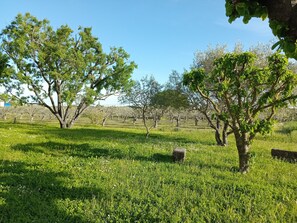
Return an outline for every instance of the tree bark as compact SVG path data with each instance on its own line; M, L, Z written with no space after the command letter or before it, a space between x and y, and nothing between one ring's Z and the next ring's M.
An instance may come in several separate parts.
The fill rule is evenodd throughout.
M247 173L249 170L249 166L250 156L248 151L248 147L247 146L243 146L240 148L236 148L238 149L239 159L239 171L242 173Z
M223 131L222 138L223 145L226 146L228 145L228 137L227 133Z
M73 125L74 124L74 120L70 121L70 122L66 124L66 128L71 128Z
M135 118L134 116L132 121L134 126L135 126L137 120L136 116Z
M145 109L142 110L142 115L143 123L145 127L146 131L146 138L148 138L150 133L150 129L147 125L147 121L146 123L147 118L145 114L146 110L145 112Z
M104 128L105 125L107 120L107 117L104 117L101 124Z
M250 159L249 148L249 144L248 139L246 134L244 133L240 134L237 130L237 132L234 132L236 143L237 148L239 157L239 171L242 173L247 173L249 170L249 163Z
M216 129L215 132L215 139L217 143L217 145L222 146L224 146L223 141L221 139L220 133L218 129Z
M227 138L228 136L227 131L228 127L228 123L225 122L224 125L222 132L222 134L220 133L221 129L221 122L217 117L216 121L216 125L214 129L215 129L215 139L217 143L217 145L222 146L226 146L228 143Z
M180 115L177 115L176 118L176 126L177 128L180 127Z
M199 126L198 125L199 120L198 117L195 117L195 126Z
M222 139L223 143L225 146L228 145L228 131L227 133L229 124L228 122L224 122L224 125L222 133Z
M158 119L154 119L154 128L158 128Z
M60 128L63 129L68 128L66 122L60 121L59 120Z
M274 20L282 23L287 25L288 29L287 28L287 33L286 35L290 37L294 42L297 38L297 8L296 1L294 0L259 0L259 3L266 7L268 12L268 16L270 20Z

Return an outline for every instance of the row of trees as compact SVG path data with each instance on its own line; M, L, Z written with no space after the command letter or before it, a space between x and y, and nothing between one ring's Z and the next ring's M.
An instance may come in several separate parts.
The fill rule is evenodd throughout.
M239 52L227 53L216 49L215 54L202 55L188 71L181 75L174 75L174 87L158 85L152 77L147 77L134 85L130 78L133 71L136 67L135 63L129 60L129 55L121 48L111 48L110 53L104 53L101 45L97 38L93 36L90 28L79 28L77 35L67 26L62 26L55 30L50 26L47 20L38 20L28 13L16 17L14 21L1 32L0 75L0 84L6 88L5 96L9 95L11 99L23 102L28 100L28 91L24 94L24 86L30 91L30 99L47 108L59 121L61 129L71 127L86 109L97 101L122 91L126 92L125 97L121 97L122 102L129 103L133 108L141 110L147 138L151 127L146 123L148 110L153 107L156 115L156 123L168 108L180 109L188 106L201 112L215 131L218 144L227 145L227 135L233 133L235 137L239 158L240 171L244 172L248 171L249 147L256 134L268 132L271 128L271 121L277 109L294 103L296 99L295 89L296 83L296 76L289 67L287 58L279 53L271 54L264 61L261 55L250 52ZM295 1L274 0L270 1L226 0L226 13L231 22L242 15L246 23L253 17L268 17L273 33L279 38L279 42L275 45L284 50L287 56L296 58L296 6Z
M167 109L183 110L185 109L196 110L203 114L210 127L215 130L215 137L217 144L223 146L227 145L227 138L229 134L234 134L239 157L239 166L241 172L247 172L249 168L250 145L255 137L258 133L263 134L270 132L273 124L273 118L276 113L277 109L290 105L294 105L297 97L296 92L297 77L295 64L289 64L288 59L283 55L278 52L274 53L265 46L260 46L252 48L249 52L243 52L242 48L239 44L232 53L228 53L225 46L219 46L204 52L198 52L193 65L190 70L180 74L173 72L168 83L163 86L157 83L153 77L145 77L139 82L126 92L126 95L121 97L121 101L125 103L129 103L133 108L141 110L143 122L146 129L146 137L148 137L150 130L153 126L148 126L147 121L147 113L154 113L157 115L154 117L155 123L160 119Z
M153 76L147 76L136 82L134 86L127 91L119 99L122 103L127 104L135 110L140 112L142 119L144 125L146 130L146 138L149 138L150 130L157 127L159 122L165 113L171 112L172 116L176 121L176 126L179 127L180 115L183 111L189 109L189 103L186 95L182 89L181 80L181 76L175 71L173 71L169 78L169 82L163 86L157 82ZM153 124L149 124L147 121L149 116L153 118Z
M126 106L100 106L91 106L87 108L78 121L81 124L107 126L113 125L120 126L140 126L143 124L141 110ZM208 128L207 122L201 114L196 111L192 111L188 109L178 111L173 109L168 109L158 121L156 126L155 124L155 114L151 108L152 113L147 113L145 122L153 124L154 128L159 128L161 123L162 127L185 128ZM20 123L25 123L56 122L55 116L47 109L41 105L29 104L20 106L0 107L0 120L7 122Z

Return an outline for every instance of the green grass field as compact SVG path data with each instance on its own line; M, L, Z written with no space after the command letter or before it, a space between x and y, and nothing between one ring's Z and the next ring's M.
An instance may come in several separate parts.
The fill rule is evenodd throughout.
M214 136L210 129L182 128L178 131L173 128L161 127L157 130L152 130L151 137L146 141L142 127L121 127L115 124L103 127L77 125L72 129L60 129L54 124L12 124L0 122L0 166L0 222L141 222L293 222L297 222L297 175L296 164L272 159L270 153L271 147L297 151L297 123L291 123L280 126L270 136L260 136L253 142L252 149L253 155L251 171L246 176L237 172L238 160L233 137L230 137L230 144L227 148L215 146ZM173 163L171 158L172 150L177 146L188 149L185 163Z

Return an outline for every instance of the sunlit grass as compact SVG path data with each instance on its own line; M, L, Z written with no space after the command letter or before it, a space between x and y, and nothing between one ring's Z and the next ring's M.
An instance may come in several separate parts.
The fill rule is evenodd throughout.
M96 126L76 126L72 129L63 130L54 125L0 123L1 146L0 151L1 164L0 181L0 222L198 222L297 222L297 177L296 164L272 159L270 153L271 148L278 148L296 151L296 130L285 131L286 125L271 135L258 137L252 144L253 160L251 172L244 175L237 172L238 159L233 137L230 137L230 145L226 147L217 147L211 129L181 128L177 131L171 126L160 126L157 130L153 130L150 138L146 140L142 127L118 127L115 122L105 128ZM187 148L187 156L184 163L173 163L171 157L172 150L176 147Z

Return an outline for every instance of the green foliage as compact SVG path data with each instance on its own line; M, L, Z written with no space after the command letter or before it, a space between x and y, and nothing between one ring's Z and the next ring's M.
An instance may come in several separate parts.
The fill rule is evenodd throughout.
M28 13L24 15L19 14L12 23L3 30L1 35L2 41L2 50L6 53L17 70L16 74L11 77L11 83L25 84L33 94L31 98L46 107L55 115L62 125L70 126L88 106L99 100L123 90L131 87L131 74L136 67L135 63L129 61L129 55L121 48L112 48L108 54L103 52L101 44L98 40L98 38L93 36L91 28L87 28L79 27L78 34L75 34L71 28L66 25L63 25L55 30L52 28L47 20L38 20L33 16ZM70 115L69 111L75 103L77 104L76 111Z
M126 103L135 108L142 109L149 109L150 106L152 106L152 101L153 97L161 91L162 86L157 82L153 76L146 76L139 81L134 82L134 85L126 91L124 95L121 96L119 100L123 103Z
M9 58L7 55L3 54L0 51L0 87L3 87L5 91L4 93L0 94L0 100L7 101L11 100L13 102L18 100L20 102L22 101L20 97L20 86L18 83L11 81L11 77L14 75L14 71L10 65L9 64Z
M262 18L260 19L264 20L266 19L268 15L267 8L261 5L259 2L255 1L244 0L236 1L236 3L233 2L235 1L230 0L226 0L225 6L226 10L226 14L229 18L229 23L233 22L236 18L243 17L243 21L245 24L249 22L252 17Z
M206 76L206 74L203 68L196 68L198 69L193 69L189 72L184 74L184 82L183 80L184 85L189 86L192 91L194 91L198 88L206 89L204 88L207 86L202 84L204 83Z
M259 67L255 65L256 55L248 52L246 53L229 53L215 60L213 70L208 73L202 68L195 68L184 75L184 83L194 91L200 94L203 99L213 105L215 112L215 116L226 122L227 120L235 135L237 144L237 149L241 152L248 153L249 146L257 133L265 134L270 132L272 128L272 118L278 108L284 107L291 103L293 104L296 100L297 96L294 92L297 84L297 76L292 71L288 69L288 59L283 55L276 53L268 57L268 65ZM222 103L226 107L223 113L218 105ZM243 165L241 171L244 172L248 170L248 165Z
M242 54L227 54L215 62L215 68L213 72L209 77L211 80L215 80L213 83L213 89L218 95L222 97L225 104L229 106L228 110L230 117L234 117L233 120L238 119L236 122L244 132L249 132L253 134L259 132L263 133L268 131L271 116L268 115L269 118L258 121L257 117L260 113L269 108L273 110L277 108L286 106L288 102L292 102L296 99L296 95L293 95L293 89L296 87L297 79L296 75L287 69L288 61L283 55L276 53L268 58L269 66L264 68L258 68L253 66L255 59L255 55L248 53L244 53Z
M295 149L296 139L280 133L264 137L256 138L253 169L251 173L243 176L235 171L236 151L229 148L215 146L212 142L213 135L210 130L155 131L149 140L144 139L140 130L115 127L95 128L77 127L70 129L61 129L46 125L14 125L1 122L0 129L1 140L0 155L0 222L18 222L258 222L296 222L297 211L296 206L297 174L295 165L270 158L270 148L275 147L290 150ZM172 150L176 145L187 149L186 162L177 164L171 161ZM234 138L230 138L230 148L235 146Z
M165 84L164 89L156 94L152 99L152 105L156 107L161 108L164 110L183 110L188 108L189 107L189 103L187 93L185 88L183 84L182 75L180 74L176 71L171 71L173 72L169 75L169 79L167 83Z
M133 86L124 93L119 99L120 103L125 103L127 104L135 110L139 112L140 112L144 126L146 130L146 136L148 139L148 137L150 133L150 129L154 127L154 125L150 126L147 122L150 113L154 113L155 107L153 103L153 98L161 91L162 87L155 79L153 76L146 76L139 81L135 82Z
M263 20L269 17L269 25L273 34L280 40L274 44L273 48L278 47L284 51L288 57L297 59L296 34L295 29L296 31L296 22L292 21L296 19L295 9L293 9L290 1L286 1L282 2L276 1L270 2L260 1L240 0L236 1L230 0L226 0L225 6L226 10L226 16L229 17L229 23L233 22L236 18L242 17L245 24L249 22L252 17L259 18ZM270 9L270 12L267 10ZM267 6L270 5L270 7ZM275 9L278 8L278 10Z
M167 89L160 92L155 95L154 96L152 99L152 105L157 107L167 109L167 108L178 109L184 109L188 107L189 107L189 105L188 98L186 94L180 91L171 89Z

